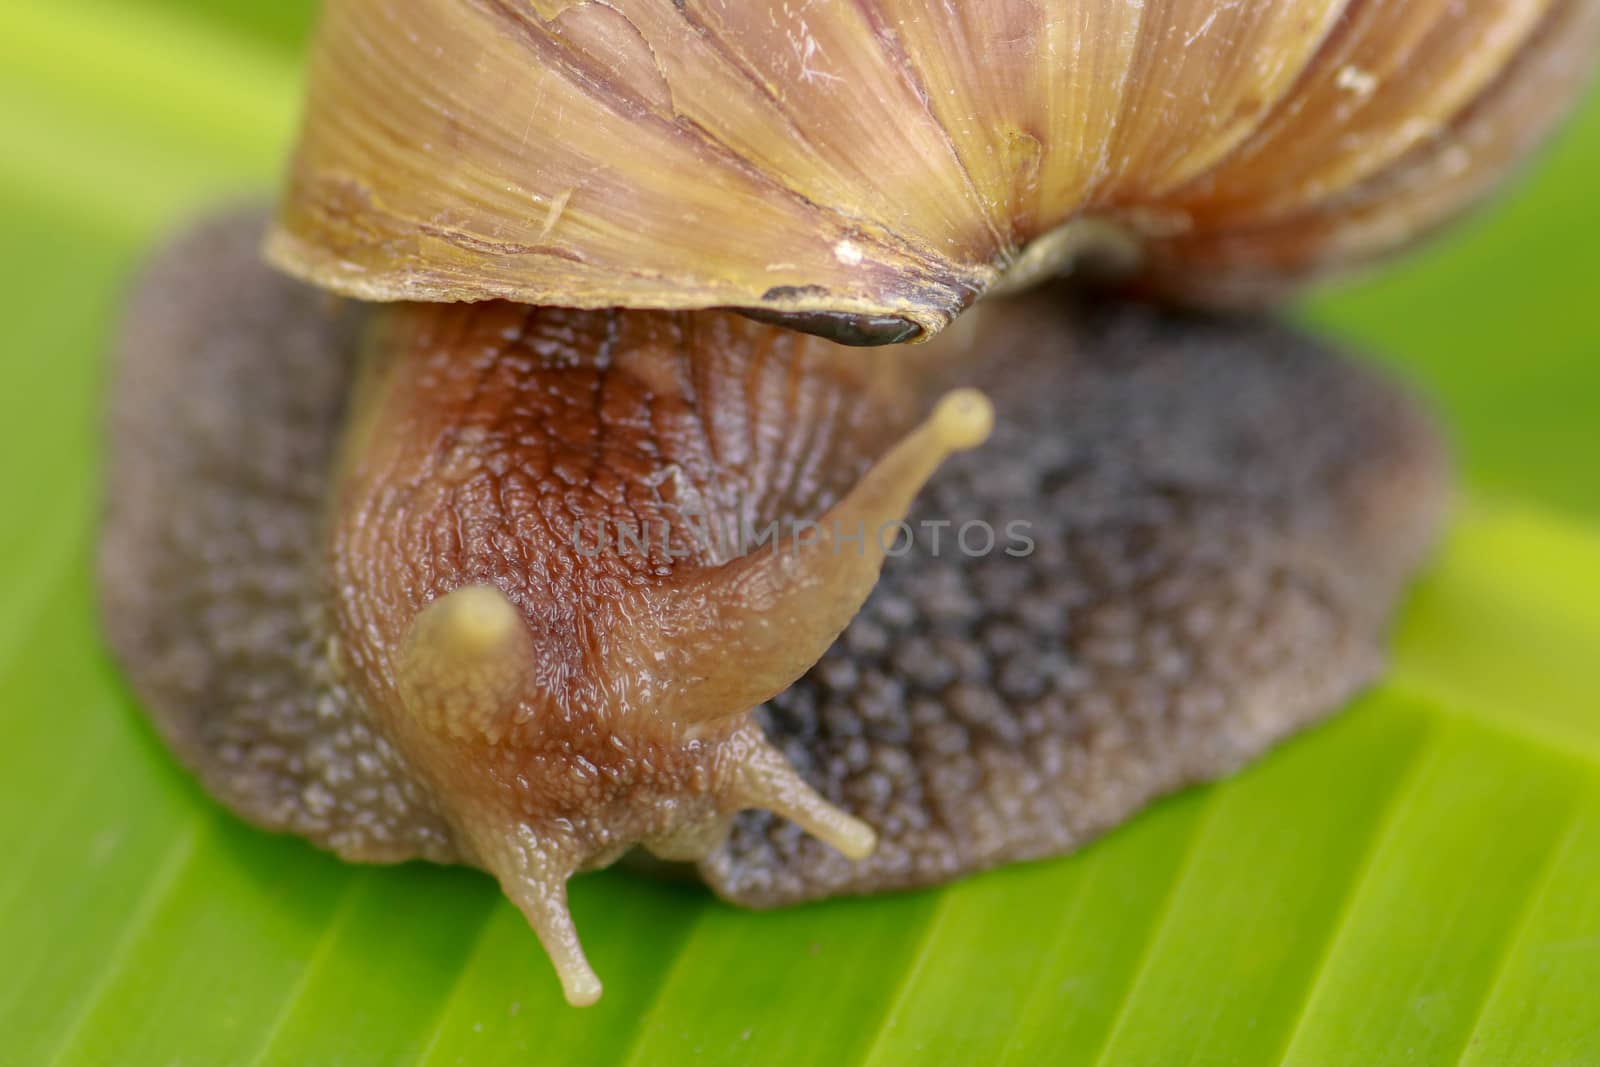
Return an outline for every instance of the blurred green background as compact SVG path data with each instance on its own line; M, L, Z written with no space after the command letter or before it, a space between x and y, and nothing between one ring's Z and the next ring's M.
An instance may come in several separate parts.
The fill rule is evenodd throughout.
M1527 182L1442 243L1371 280L1316 299L1300 313L1400 369L1436 398L1457 440L1466 483L1455 533L1402 619L1392 675L1346 714L1222 785L1178 796L1076 857L985 875L943 890L752 915L716 903L699 891L606 873L576 883L573 908L609 992L596 1010L565 1009L535 939L484 876L434 868L359 869L243 826L209 804L153 738L98 648L90 573L101 359L127 275L153 240L208 203L270 187L294 124L298 55L314 11L308 0L56 0L0 10L0 300L0 737L0 1063L33 1064L935 1063L1268 1064L1600 1064L1600 197L1600 101L1581 111Z

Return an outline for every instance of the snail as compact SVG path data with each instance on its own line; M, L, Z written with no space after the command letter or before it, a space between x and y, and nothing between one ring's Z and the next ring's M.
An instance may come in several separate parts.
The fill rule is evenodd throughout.
M1421 404L1369 369L1247 307L1404 247L1474 202L1547 130L1575 93L1600 25L1600 3L1306 0L1236 4L885 0L797 5L676 0L332 0L319 30L303 134L276 217L245 209L207 221L158 256L133 295L116 356L100 587L109 643L166 741L215 796L244 818L359 861L469 863L488 870L531 923L574 1005L600 996L565 904L569 877L620 860L671 874L689 868L726 899L755 907L923 885L1076 847L1162 794L1225 774L1335 708L1377 675L1392 607L1433 542L1449 497L1446 450Z

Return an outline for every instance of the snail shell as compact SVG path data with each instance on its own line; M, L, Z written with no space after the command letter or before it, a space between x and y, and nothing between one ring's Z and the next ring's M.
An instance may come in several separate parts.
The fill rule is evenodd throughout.
M1015 286L1088 258L1135 275L1138 285L1191 300L1259 301L1309 277L1360 266L1409 243L1478 199L1550 126L1576 94L1600 30L1598 0L1166 0L826 0L798 5L689 0L329 0L312 65L310 101L281 216L267 246L277 265L333 291L367 299L445 301L499 298L572 307L741 308L854 343L932 336L987 290Z
M112 646L171 747L233 811L266 828L299 833L354 860L468 862L491 870L543 940L574 1004L599 996L565 907L566 878L641 845L668 861L690 861L718 893L751 906L914 885L1075 846L1165 792L1221 774L1337 705L1378 669L1383 620L1439 522L1446 474L1437 436L1404 393L1287 330L1258 321L1178 317L1134 305L1082 306L1053 291L984 306L980 329L866 360L826 342L722 312L576 311L494 303L361 309L269 272L254 259L259 217L210 222L160 257L136 293L118 360L102 563L103 609ZM872 531L905 516L917 544L903 555L842 537L743 554L708 540L669 552L665 540L589 555L571 524L600 519L669 525L691 511L713 517L834 519ZM988 446L989 409L963 386L988 388L1000 415ZM911 496L942 459L945 467L909 514Z

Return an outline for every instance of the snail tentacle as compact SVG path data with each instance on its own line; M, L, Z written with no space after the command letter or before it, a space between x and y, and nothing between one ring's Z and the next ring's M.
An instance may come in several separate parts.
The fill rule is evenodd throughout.
M619 611L623 617L653 620L656 625L635 631L632 644L618 646L619 661L607 666L608 673L621 673L623 660L670 679L654 712L674 722L697 722L744 714L791 684L822 656L870 594L900 524L920 489L950 455L980 446L992 430L994 414L989 400L978 390L958 389L942 398L928 417L885 454L840 501L814 521L804 518L790 533L721 566L688 572L682 579L638 590Z
M764 810L798 825L813 837L835 849L849 860L858 861L868 858L877 847L877 834L870 825L825 799L799 775L786 757L769 743L764 740L754 746L740 770L732 796L742 808Z
M491 742L499 741L532 673L534 650L525 622L505 594L492 585L477 584L460 587L426 607L413 624L400 657L400 686L404 699L416 715L437 723L442 731L461 738L487 737Z
M577 866L573 861L576 850L574 843L535 832L526 826L520 826L511 834L483 838L482 863L496 876L504 893L527 919L551 961L569 1005L590 1006L599 1000L604 988L586 956L567 901L567 883Z

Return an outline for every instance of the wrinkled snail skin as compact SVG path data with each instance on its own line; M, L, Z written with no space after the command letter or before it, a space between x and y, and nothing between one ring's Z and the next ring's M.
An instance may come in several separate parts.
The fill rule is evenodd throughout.
M873 543L837 553L827 543L833 524L871 529L902 518L912 496L948 452L981 444L991 417L981 395L955 391L891 447L867 448L897 405L875 399L862 364L825 342L723 313L590 312L496 304L400 306L378 315L359 410L334 489L330 571L341 673L438 798L465 854L491 870L539 931L565 975L573 938L560 893L574 871L611 862L637 843L669 859L700 859L740 808L769 807L857 859L875 846L871 828L821 801L764 740L748 712L796 680L823 654L871 591L883 554ZM819 521L817 542L733 555L686 527L689 514L738 518L754 529L797 515Z
M109 641L163 736L215 795L256 825L302 835L353 860L469 862L493 873L542 939L574 1004L600 995L564 906L567 877L640 847L667 861L692 863L719 894L752 906L939 882L968 871L1072 848L1169 790L1218 776L1331 709L1374 676L1393 600L1430 543L1444 506L1447 466L1432 426L1402 391L1286 329L1259 320L1180 317L1132 305L1086 306L1055 290L984 305L979 328L872 356L723 312L577 311L506 304L351 306L267 270L253 255L264 222L249 213L208 222L163 253L139 285L124 329L114 385L101 586ZM592 551L599 529L640 531L706 517L755 527L786 518L872 530L906 515L918 545L903 557L827 535L775 552L691 537Z
M1095 0L864 0L781 5L720 0L329 0L311 62L309 108L268 252L276 264L324 287L362 299L487 300L588 307L738 308L856 344L933 336L986 292L1090 257L1113 262L1135 287L1190 302L1256 304L1318 277L1357 269L1406 247L1477 202L1542 138L1578 95L1600 36L1600 0L1174 0L1162 4Z

